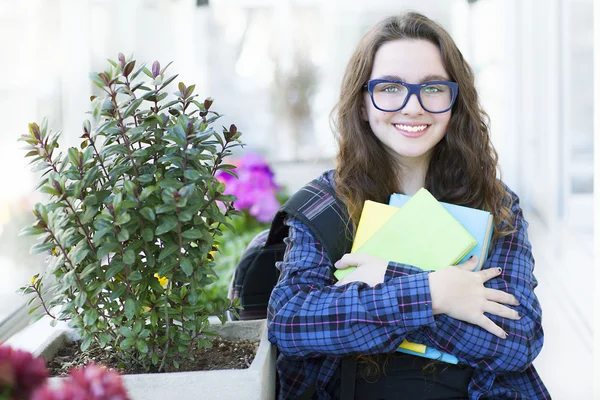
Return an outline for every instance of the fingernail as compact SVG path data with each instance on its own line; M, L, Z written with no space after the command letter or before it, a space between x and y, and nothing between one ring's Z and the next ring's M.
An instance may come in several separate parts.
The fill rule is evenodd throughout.
M473 259L474 255L470 255L472 256L468 259L470 260Z
M522 314L519 312L517 312L519 318L522 318Z
M502 273L502 268L497 268L498 272L501 273Z
M508 333L504 332L504 339L507 339L508 337Z

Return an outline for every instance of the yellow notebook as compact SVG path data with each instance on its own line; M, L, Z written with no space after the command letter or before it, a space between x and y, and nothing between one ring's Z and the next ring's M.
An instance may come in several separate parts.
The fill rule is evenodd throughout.
M395 207L371 201L366 201L361 216L351 252L361 254L370 254L386 260L415 266L425 270L436 270L458 263L477 243L473 237L435 198L430 192L423 187L408 201L400 208ZM335 275L339 280L355 268L350 267L345 269L336 271Z

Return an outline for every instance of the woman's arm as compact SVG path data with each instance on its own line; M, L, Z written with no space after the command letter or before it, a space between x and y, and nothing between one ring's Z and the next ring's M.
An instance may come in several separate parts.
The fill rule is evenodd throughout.
M486 287L503 291L513 294L521 304L515 308L522 317L517 321L488 314L489 318L503 329L509 336L505 339L501 339L491 334L478 326L463 322L443 314L435 316L435 328L426 328L407 336L407 340L413 341L433 346L457 356L460 360L473 366L494 372L521 371L528 367L539 353L543 343L543 331L541 323L541 307L534 293L537 282L533 274L534 262L527 234L527 223L524 219L517 195L513 195L514 202L512 208L516 232L500 238L495 243L491 253L484 265L483 269L501 268L503 272L500 276L485 283Z
M289 233L284 261L279 264L281 272L280 280L272 292L268 309L269 340L277 345L282 354L298 357L309 357L319 355L336 355L380 353L393 351L409 332L425 326L431 326L434 321L427 273L423 272L409 276L394 277L375 287L371 287L361 281L342 286L334 286L333 266L322 246L315 239L306 226L296 219L288 218Z

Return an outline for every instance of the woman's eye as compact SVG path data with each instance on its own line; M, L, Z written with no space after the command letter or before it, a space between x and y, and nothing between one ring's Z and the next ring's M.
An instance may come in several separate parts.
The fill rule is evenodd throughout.
M443 92L443 89L439 86L426 86L423 90L425 91L423 92L430 94L434 94L438 93Z
M393 93L399 91L399 88L397 86L393 85L389 85L383 88L384 93L385 92L389 92Z

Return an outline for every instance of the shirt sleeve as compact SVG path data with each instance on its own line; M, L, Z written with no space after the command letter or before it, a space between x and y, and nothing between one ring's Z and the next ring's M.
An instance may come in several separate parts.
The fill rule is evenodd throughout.
M302 222L290 216L285 222L289 229L284 260L277 265L281 272L280 280L272 292L268 308L268 326L269 340L276 345L284 355L302 358L323 355L342 356L352 354L365 354L390 352L396 349L407 333L434 323L427 272L416 273L409 276L391 273L386 274L386 281L373 287L361 282L355 282L336 287L333 275L334 268L322 246Z
M435 328L426 328L408 335L408 340L432 346L455 355L459 360L472 366L494 372L524 371L532 363L541 350L543 343L542 314L540 304L534 292L537 282L533 274L534 260L527 234L528 223L524 220L518 197L513 194L512 208L515 232L497 239L489 256L482 268L502 268L502 275L486 282L484 286L513 294L522 305L515 308L522 316L520 320L513 320L485 314L508 334L508 339L501 339L480 327L454 319L443 314L435 316Z

